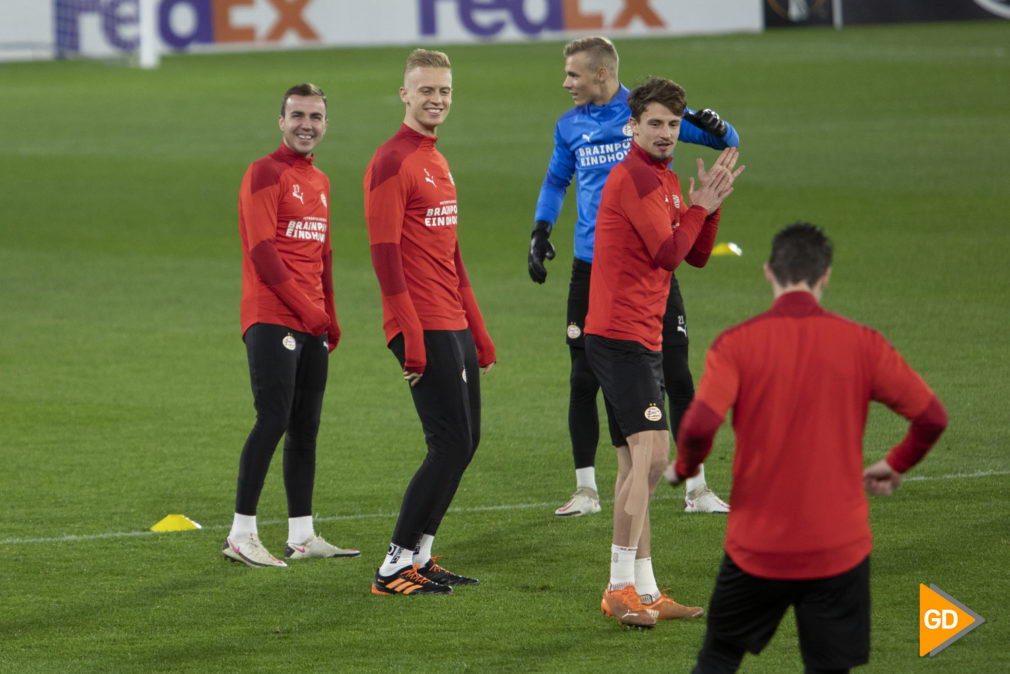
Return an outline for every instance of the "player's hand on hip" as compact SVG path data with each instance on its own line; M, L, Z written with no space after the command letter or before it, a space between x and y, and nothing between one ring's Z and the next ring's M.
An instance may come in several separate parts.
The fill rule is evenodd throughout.
M412 372L408 370L404 369L402 373L403 375L403 379L412 387L416 386L420 380L424 373L418 372Z
M495 364L495 362L493 361L482 368L481 371L482 374L488 374Z
M536 221L531 237L528 259L528 266L530 277L534 282L543 284L546 279L547 271L543 261L555 259L555 248L549 240L551 225L545 221Z
M890 495L899 487L903 479L902 474L895 471L885 460L881 460L865 468L863 476L864 478L864 486L867 492L872 495Z

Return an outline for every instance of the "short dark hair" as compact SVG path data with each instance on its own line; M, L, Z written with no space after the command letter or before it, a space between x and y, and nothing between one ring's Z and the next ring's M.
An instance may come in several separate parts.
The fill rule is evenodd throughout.
M327 104L327 99L322 89L311 83L302 83L292 87L285 92L282 102L281 115L283 118L286 113L286 105L287 101L290 96L317 96L321 98L325 109Z
M669 79L661 78L650 78L629 93L628 103L633 119L640 121L645 108L651 103L656 102L668 108L673 113L679 116L683 115L686 105L686 92L682 87Z
M831 265L833 252L833 244L819 227L805 222L798 222L782 229L774 237L768 264L776 281L782 286L803 282L813 287Z

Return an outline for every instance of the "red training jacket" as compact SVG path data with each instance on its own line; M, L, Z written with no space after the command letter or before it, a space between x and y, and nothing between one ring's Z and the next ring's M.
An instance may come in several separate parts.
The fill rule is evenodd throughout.
M662 349L662 323L669 291L672 271L688 256L688 261L703 266L711 250L719 220L719 210L709 216L703 207L686 208L678 178L669 168L669 161L657 162L634 141L627 157L612 170L604 186L597 217L588 309L584 332L613 339L635 341L655 352ZM700 239L707 247L707 251L692 251Z
M460 256L457 235L458 214L456 188L446 160L434 146L437 138L426 136L402 124L398 133L377 149L367 167L363 182L365 218L368 230L373 264L379 283L383 304L383 325L387 343L400 333L404 335L406 357L405 370L423 373L426 362L422 330L463 330L469 325L477 347L479 364L483 367L495 361L494 346L487 333Z
M886 461L898 472L905 471L926 455L946 426L946 412L929 387L879 332L822 309L812 293L800 291L780 295L770 310L722 333L707 351L705 368L695 398L682 420L677 440L677 473L682 477L694 475L710 450L717 429L732 406L736 443L730 511L724 549L742 570L759 577L782 579L828 578L853 568L871 552L872 542L863 477L863 437L870 400L879 401L913 422L906 438L890 451Z
M340 337L333 300L332 252L329 228L329 182L324 173L313 166L313 156L304 157L282 144L276 151L255 161L248 167L241 184L238 207L243 256L243 285L241 305L241 321L242 335L254 323L276 324L317 335L328 331L332 348Z

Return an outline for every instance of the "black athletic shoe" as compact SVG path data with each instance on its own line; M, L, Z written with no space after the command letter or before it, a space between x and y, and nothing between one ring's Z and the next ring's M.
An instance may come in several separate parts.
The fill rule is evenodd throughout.
M461 585L478 585L479 581L477 579L455 574L442 567L435 562L436 557L432 557L426 564L418 568L418 573L433 582L448 586Z
M373 581L371 589L371 593L381 595L402 594L406 595L419 594L452 594L453 590L449 586L432 581L418 572L418 565L413 565L405 568L389 576L382 576L377 572Z

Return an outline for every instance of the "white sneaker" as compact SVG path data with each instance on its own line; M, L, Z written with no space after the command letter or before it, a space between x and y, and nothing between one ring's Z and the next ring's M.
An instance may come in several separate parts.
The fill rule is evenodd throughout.
M249 534L247 539L239 539L227 537L221 552L229 559L255 567L287 567L286 563L272 556L263 545L256 534Z
M708 513L717 513L724 514L730 512L730 506L719 498L709 487L705 486L688 492L685 499L685 512Z
M316 535L299 545L288 543L285 548L284 557L291 559L352 557L360 556L360 551L356 549L345 549L332 545L320 536Z
M588 487L580 487L574 493L570 500L563 506L555 510L555 516L568 517L580 516L599 512L601 508L597 491Z

